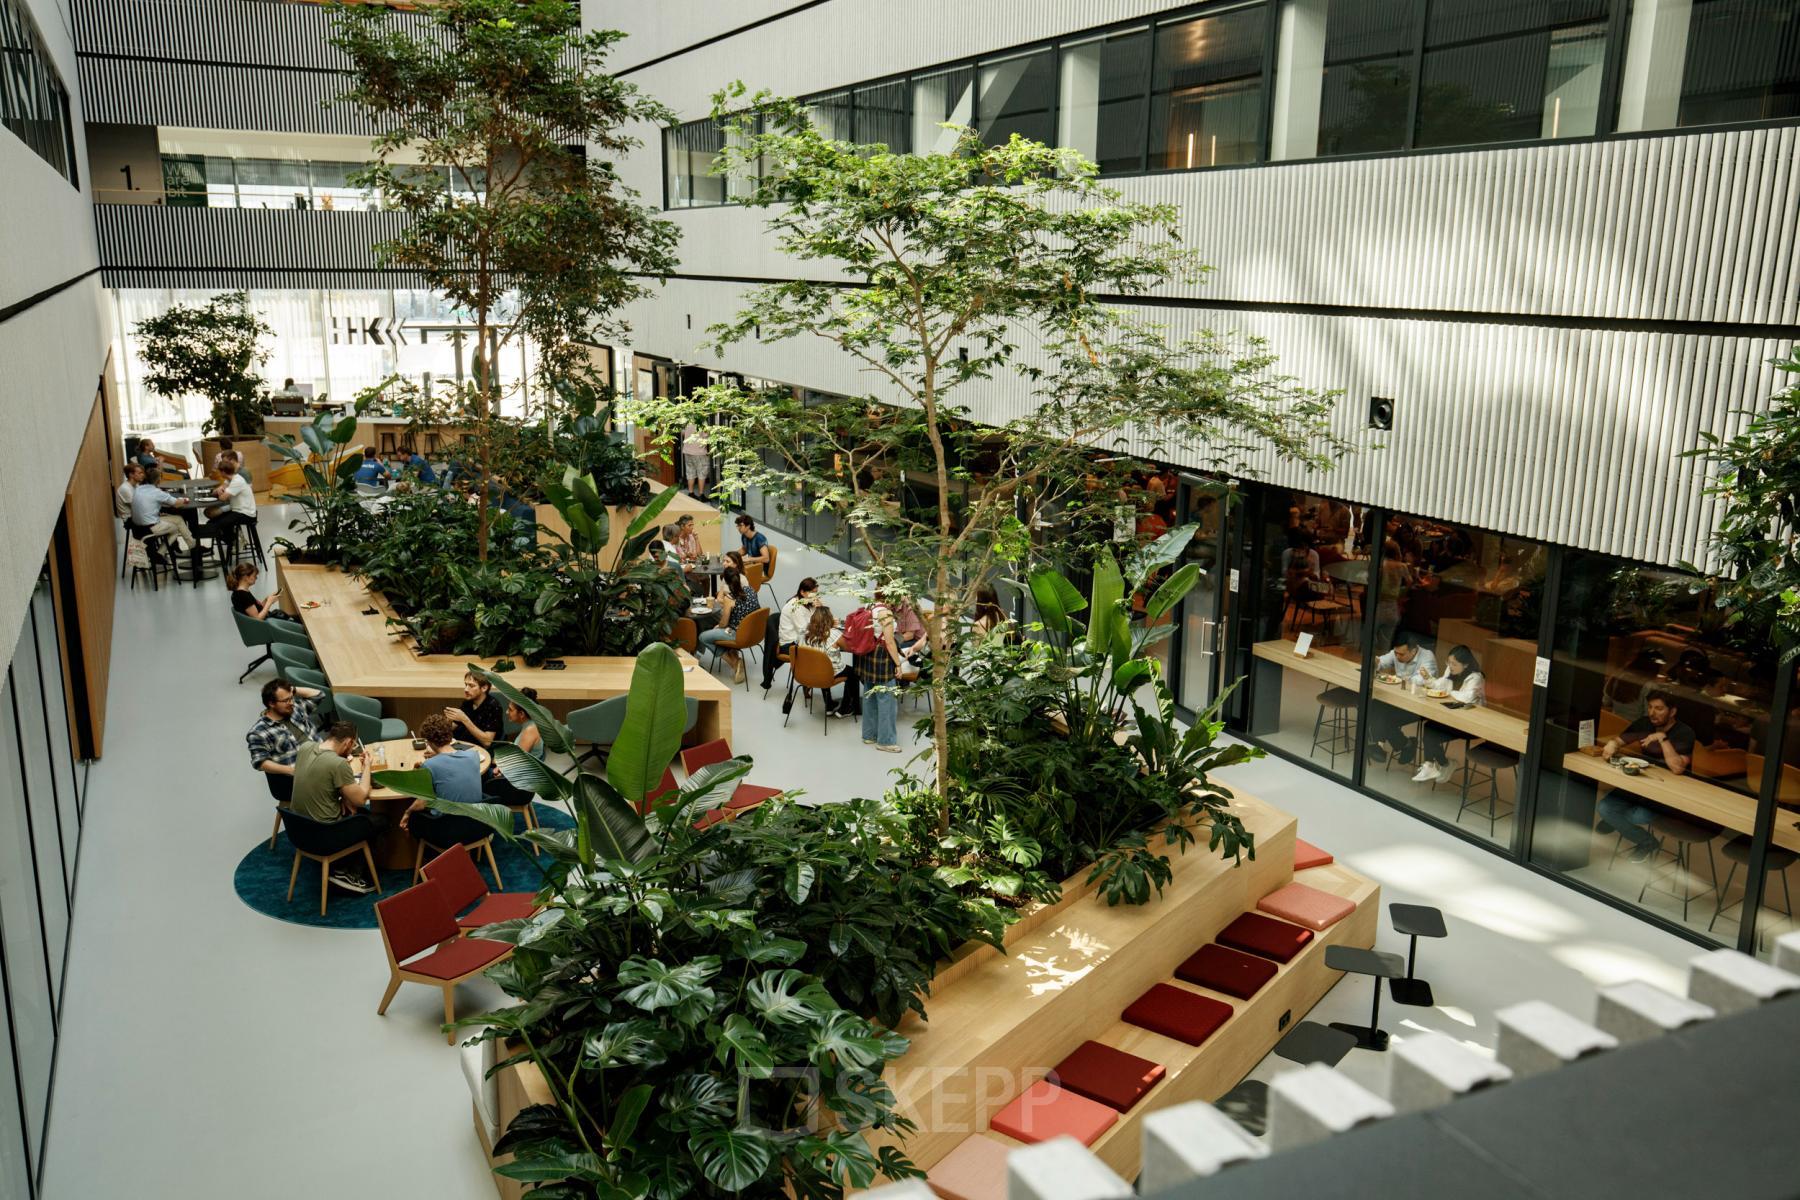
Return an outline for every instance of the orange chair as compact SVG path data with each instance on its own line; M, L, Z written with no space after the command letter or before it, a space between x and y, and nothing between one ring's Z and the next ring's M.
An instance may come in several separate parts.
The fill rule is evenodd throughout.
M452 912L458 913L457 922L466 935L470 930L502 921L529 918L541 908L533 893L490 892L466 846L459 843L450 847L421 868L424 879L438 883Z
M776 574L778 555L778 549L773 543L769 543L765 548L768 558L767 568L762 569L762 583L756 587L759 592L764 585L768 587L774 602L772 607L779 608L780 604L779 597L775 594L772 584Z
M803 690L810 708L812 691L819 688L828 698L831 690L839 681L828 654L817 647L798 645L793 648L790 666L792 685ZM827 735L831 722L828 714L823 721L824 731ZM791 704L784 718L784 728L791 713Z
M727 739L719 739L680 751L684 770L690 778L705 767L728 761L733 757ZM714 812L724 813L728 810L732 814L754 807L782 793L782 789L744 783L739 783L735 789L732 798Z
M1608 709L1602 709L1598 715L1596 725L1596 738L1598 743L1603 744L1608 740L1621 735L1629 723L1625 718Z
M753 651L760 652L770 617L770 609L763 607L755 610L746 616L738 626L733 639L712 644L714 659L712 666L716 667L719 659L725 651L734 651L745 656L745 691L749 690L750 671L747 655Z
M692 654L697 653L698 643L698 631L696 622L692 618L682 617L675 621L671 636L674 644Z
M1776 802L1779 806L1800 809L1800 766L1784 763L1780 767L1780 777L1777 785ZM1746 773L1753 789L1760 789L1765 767L1765 756L1754 753L1745 753Z
M500 942L463 936L439 883L430 880L374 905L390 968L390 980L377 1012L383 1015L403 982L418 982L442 988L446 1025L455 1023L454 987L510 956L513 947ZM455 1031L446 1031L447 1043L455 1045Z

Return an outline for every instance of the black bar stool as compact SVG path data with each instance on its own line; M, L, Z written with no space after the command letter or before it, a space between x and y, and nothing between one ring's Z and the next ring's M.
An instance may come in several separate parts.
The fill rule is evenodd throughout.
M1389 979L1390 994L1395 1002L1403 1005L1429 1007L1435 1005L1431 984L1415 975L1417 941L1419 937L1442 938L1448 935L1441 911L1431 906L1391 903L1390 908L1391 921L1395 931L1410 938L1405 977Z

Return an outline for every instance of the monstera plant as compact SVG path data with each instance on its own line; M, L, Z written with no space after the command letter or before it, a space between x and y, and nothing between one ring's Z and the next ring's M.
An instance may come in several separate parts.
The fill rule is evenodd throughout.
M271 436L265 443L288 465L299 469L307 487L287 497L301 509L289 527L306 535L301 545L282 537L276 544L286 547L289 559L343 566L352 548L366 539L376 520L360 502L354 487L354 477L362 462L360 452L350 447L357 433L357 417L379 394L379 385L360 394L350 415L321 412L299 429L300 437L284 434Z

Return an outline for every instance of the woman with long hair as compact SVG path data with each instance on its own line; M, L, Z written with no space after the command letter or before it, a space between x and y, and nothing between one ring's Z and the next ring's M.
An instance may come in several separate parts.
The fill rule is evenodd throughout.
M861 708L858 678L853 658L841 645L842 630L830 608L821 604L814 608L801 637L802 644L823 651L830 660L837 682L845 684L841 701L834 703L830 690L826 688L824 696L825 712L832 717L861 716Z
M699 640L702 644L716 647L722 643L735 640L738 625L758 607L755 594L748 588L739 569L728 564L722 571L715 602L722 617L719 625L700 634ZM732 668L734 683L745 682L746 674L741 654L734 650L724 650L723 655Z
M259 570L255 564L247 562L236 563L227 573L226 580L234 610L251 619L260 620L273 618L294 621L299 619L285 612L278 607L278 593L273 593L261 600L256 599L252 589L259 577Z
M775 635L776 653L770 654L765 646L762 688L766 693L772 686L776 670L779 665L778 655L789 653L794 645L800 642L819 602L819 586L816 579L810 576L801 580L793 596L782 606ZM788 701L784 702L784 713L791 706L791 693Z
M1485 682L1474 654L1466 645L1456 645L1445 658L1445 675L1429 683L1431 689L1447 691L1452 702L1467 706L1482 706L1485 702ZM1453 773L1447 759L1447 746L1451 741L1467 739L1470 735L1427 720L1423 727L1421 762L1418 772L1412 777L1414 782L1447 781Z

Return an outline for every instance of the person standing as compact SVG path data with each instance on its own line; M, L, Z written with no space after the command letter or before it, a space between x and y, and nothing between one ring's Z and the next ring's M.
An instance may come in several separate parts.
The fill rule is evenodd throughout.
M264 707L260 717L245 737L252 768L264 774L269 790L279 804L287 804L291 798L297 753L301 746L318 738L319 725L312 699L319 694L313 689L297 687L280 677L263 685L261 696Z
M134 489L131 505L132 521L140 527L147 527L150 534L166 534L182 553L189 553L195 546L195 539L184 521L163 515L164 508L187 507L188 501L178 499L160 488L160 469L155 467L144 468L142 481Z
M701 498L705 493L710 480L710 447L705 435L698 425L690 423L683 430L680 449L684 476L689 494Z
M898 679L907 665L896 641L896 618L880 593L876 592L870 605L849 615L842 639L843 645L855 653L856 673L862 689L862 733L864 742L886 752L900 753L897 730L898 706Z
M371 772L365 756L358 752L354 766L349 760L358 743L355 727L346 721L333 724L321 740L302 743L295 755L292 798L288 807L297 815L315 823L318 829L308 831L306 851L326 856L364 841L370 841L388 828L388 820L367 808L371 790ZM374 882L345 867L332 870L330 881L347 890L365 894L374 890Z

